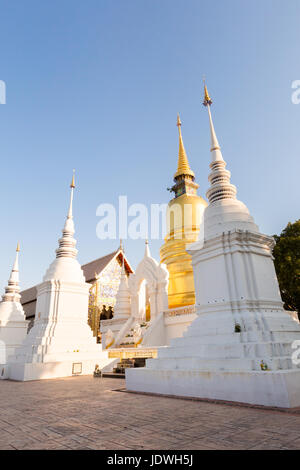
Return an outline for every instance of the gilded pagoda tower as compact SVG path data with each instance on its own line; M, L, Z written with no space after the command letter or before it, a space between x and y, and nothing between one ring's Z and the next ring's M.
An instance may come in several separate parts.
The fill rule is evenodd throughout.
M167 234L165 238L165 242L160 249L160 254L161 262L166 264L169 272L169 279L168 298L169 308L175 308L195 304L195 299L194 278L191 257L186 250L186 245L197 241L200 229L201 215L208 204L203 198L197 195L198 184L195 181L195 175L190 167L184 146L181 131L181 122L178 114L177 123L179 135L179 144L178 165L177 170L174 176L174 184L170 191L174 193L174 198L168 203L167 220Z

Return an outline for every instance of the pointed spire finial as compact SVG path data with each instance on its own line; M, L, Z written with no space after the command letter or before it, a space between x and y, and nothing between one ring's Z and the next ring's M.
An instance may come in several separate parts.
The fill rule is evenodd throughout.
M75 169L73 169L73 174L71 184L70 183L70 188L73 189L75 188Z
M208 178L211 184L211 185L206 194L210 204L223 199L236 199L236 187L230 183L230 172L226 168L226 163L223 158L214 127L211 114L211 108L212 101L208 93L207 88L204 81L204 98L203 105L207 107L210 125L211 143L211 161L210 166L212 170Z
M204 82L204 98L203 105L207 107L208 111L210 127L211 139L211 147L210 151L212 152L212 162L221 161L223 161L223 159L220 147L215 131L212 119L210 107L211 107L212 101L208 93L206 86Z
M209 95L205 82L205 77L203 78L204 86L204 98L203 105L206 106L210 106L212 103L212 101Z
M179 114L178 112L177 119L177 124L179 135L179 145L178 164L177 171L174 176L175 181L178 176L186 175L190 176L194 178L195 174L194 173L190 168L188 160L184 146L181 131L181 125L182 125Z
M20 245L19 240L17 244L16 252L20 252Z
M72 180L70 185L71 191L70 198L70 202L68 214L67 219L72 219L73 217L72 211L73 203L73 194L75 186L75 171L73 168L73 173Z
M151 257L149 246L149 243L147 238L145 241L145 252L144 256L147 257Z
M67 257L76 258L77 250L75 247L76 245L76 241L73 237L75 230L74 226L72 208L73 210L73 196L75 185L75 179L74 174L75 170L73 170L73 174L72 181L70 185L71 190L70 193L70 199L69 208L67 216L64 227L62 231L62 238L59 239L59 247L56 251L56 258L63 257Z

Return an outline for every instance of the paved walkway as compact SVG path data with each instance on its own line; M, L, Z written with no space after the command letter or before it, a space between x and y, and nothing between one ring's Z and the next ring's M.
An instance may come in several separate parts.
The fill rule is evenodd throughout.
M134 394L117 391L125 387L125 380L112 378L95 379L91 377L76 377L64 379L22 383L7 381L0 381L0 449L152 449L176 449L180 450L201 449L300 449L300 418L299 414L205 402Z

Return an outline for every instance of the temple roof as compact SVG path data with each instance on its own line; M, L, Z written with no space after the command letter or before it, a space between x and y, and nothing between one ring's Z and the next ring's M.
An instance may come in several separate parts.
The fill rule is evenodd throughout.
M83 271L87 282L91 282L95 281L97 275L103 271L103 270L111 260L115 257L118 252L119 251L116 251L83 265L82 266Z
M96 275L99 275L108 264L114 257L119 258L120 263L122 264L123 256L122 250L118 249L118 250L102 257L88 263L82 266L86 280L86 282L92 282L96 280ZM125 267L127 274L134 272L125 256L124 255L124 261Z
M83 270L85 278L87 283L92 283L96 280L96 276L99 275L114 258L119 258L120 264L122 263L123 255L122 251L119 249L115 251L81 266ZM21 303L24 304L32 302L36 300L37 295L36 290L36 286L34 286L21 292ZM124 263L126 271L129 274L133 272L133 271L125 255L124 258Z

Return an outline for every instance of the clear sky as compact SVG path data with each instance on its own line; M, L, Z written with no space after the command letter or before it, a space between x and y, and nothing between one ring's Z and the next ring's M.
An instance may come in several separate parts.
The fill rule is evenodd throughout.
M96 207L102 203L117 203L118 195L127 195L129 204L136 202L147 204L169 202L170 196L166 190L171 184L177 163L178 141L176 114L180 112L185 147L203 197L208 187L209 157L209 133L207 113L202 104L202 77L205 73L209 91L214 102L212 108L216 132L240 199L248 206L262 232L269 234L280 233L287 223L299 219L300 131L300 105L291 104L292 82L300 78L300 0L204 0L43 0L1 0L0 5L0 77L7 85L7 104L0 105L1 205L0 258L0 291L6 285L18 238L21 243L20 273L22 289L39 282L53 257L66 215L72 169L76 169L77 186L74 199L74 212L79 262L84 263L113 251L118 245L118 241L101 241L96 236ZM134 268L144 252L143 241L128 240L124 245ZM151 244L152 254L158 259L161 240Z

